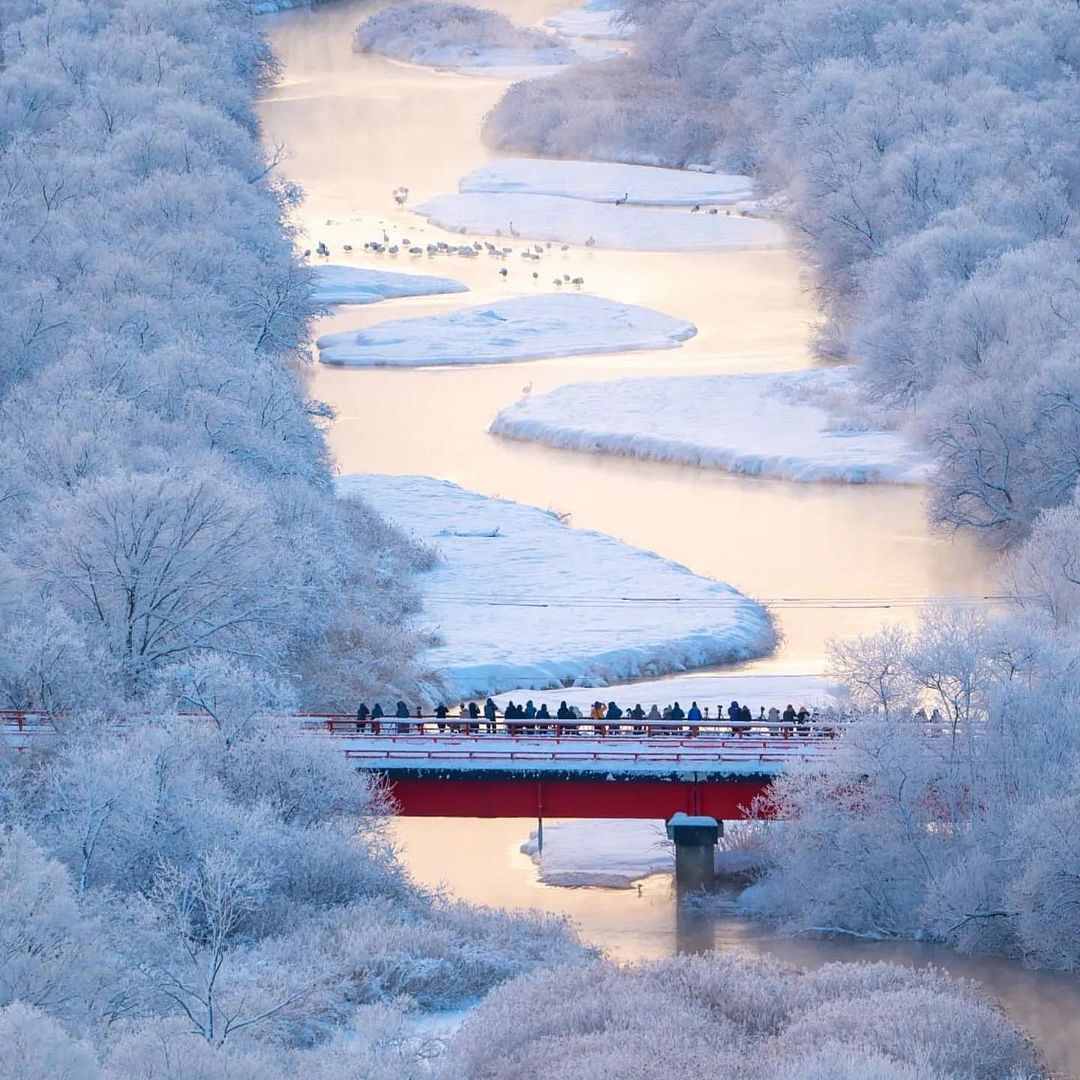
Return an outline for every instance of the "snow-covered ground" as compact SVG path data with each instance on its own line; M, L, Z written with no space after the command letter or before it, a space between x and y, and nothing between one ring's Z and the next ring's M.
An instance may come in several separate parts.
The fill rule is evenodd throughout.
M396 272L342 265L326 264L314 268L318 279L314 300L321 304L371 304L387 299L464 292L469 291L467 286L455 280L429 275Z
M543 832L543 852L539 851L538 831L532 831L519 850L532 857L538 868L538 879L545 884L560 886L599 886L613 888L631 888L635 882L655 873L671 872L674 866L674 848L667 839L663 823L651 820L631 819L597 819L586 821L561 821L545 824Z
M887 482L913 484L925 482L929 460L895 432L844 426L829 406L850 396L850 372L840 368L776 374L658 378L563 385L550 393L524 398L498 414L490 427L494 434L566 448L683 463L755 475L769 475L797 481Z
M553 357L673 347L697 333L693 324L651 310L578 293L553 293L517 298L436 315L382 322L364 330L328 334L317 340L322 363L355 366L422 366L495 363Z
M727 585L694 575L685 567L602 534L565 526L555 515L533 507L480 495L431 477L359 476L339 480L340 493L360 495L389 520L439 549L443 562L418 580L424 603L422 626L437 632L444 643L425 652L421 663L444 675L452 698L482 695L519 687L557 687L575 682L599 684L738 661L770 652L776 640L766 609Z
M590 4L584 7L569 9L547 18L544 25L554 31L568 38L577 38L607 40L627 40L633 37L634 25L618 21L618 11L614 9L594 9Z
M750 177L734 174L721 174L629 164L530 158L503 158L472 171L460 181L459 190L466 193L501 193L555 196L601 203L614 203L626 199L628 205L666 206L727 205L753 198L753 182ZM719 217L705 213L705 219Z
M786 244L783 229L774 222L722 211L714 214L676 209L594 203L579 198L515 193L463 192L435 197L416 208L416 212L446 230L490 236L519 236L530 239L625 250L663 251L779 248Z
M653 703L660 708L678 701L685 711L695 701L703 711L707 707L714 718L734 700L749 706L756 718L761 707L784 709L788 703L797 708L836 705L836 690L824 676L805 674L788 675L745 672L694 672L653 680L646 680L608 687L598 695L595 688L581 687L562 688L550 693L536 693L526 688L517 688L494 698L501 709L509 700L522 705L531 698L537 706L546 702L552 715L561 700L581 709L584 715L599 696L606 702L612 700L625 709L640 703L647 711Z

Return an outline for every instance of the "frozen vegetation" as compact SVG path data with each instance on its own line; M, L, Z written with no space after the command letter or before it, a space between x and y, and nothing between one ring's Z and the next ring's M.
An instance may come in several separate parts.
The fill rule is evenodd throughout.
M446 230L493 236L519 236L528 239L607 248L652 251L735 250L781 247L786 243L784 230L776 223L728 211L715 214L669 210L643 206L596 203L577 198L510 192L464 192L436 197L417 207L415 211Z
M462 193L512 193L558 196L603 203L662 206L728 205L752 198L753 183L750 177L615 163L527 158L502 158L476 169L460 181L459 188Z
M696 333L694 325L649 309L580 294L549 294L517 298L442 314L382 322L363 330L327 334L317 340L322 363L361 367L382 366L406 367L498 363L553 357L675 347Z
M496 991L468 1017L451 1048L449 1065L459 1080L530 1080L535 1077L729 1077L733 1080L954 1080L1012 1080L1045 1075L1026 1040L972 988L957 984L932 970L911 971L885 964L831 964L808 974L766 960L746 960L713 954L681 957L624 968L603 960L584 967L538 974Z
M629 819L594 819L587 821L562 821L545 824L543 831L543 849L541 853L537 831L533 830L520 849L531 857L538 867L538 880L550 885L569 887L586 886L625 889L654 873L670 872L674 866L674 849L667 839L663 824L657 821Z
M338 482L342 495L359 496L389 520L438 553L438 564L418 580L424 601L423 626L442 640L424 654L423 663L442 672L451 699L521 687L556 687L576 681L600 685L618 680L734 661L768 653L774 644L774 633L766 610L729 586L694 575L681 566L598 533L568 527L553 514L529 506L472 493L447 482L426 477L353 476ZM680 602L656 602L675 596Z
M536 29L519 27L502 13L468 5L427 0L404 0L389 5L368 18L357 27L354 36L354 47L357 51L378 53L414 63L462 70L509 69L571 64L578 56L565 38Z
M315 280L313 302L326 305L375 303L387 299L463 292L468 291L467 286L455 280L428 275L405 273L341 265L322 265L314 268Z
M497 435L588 452L602 452L803 481L922 483L927 477L928 459L899 434L872 429L837 417L836 409L850 394L850 371L842 368L793 373L661 378L570 384L543 395L528 396L498 413L490 428Z
M633 37L633 26L621 19L619 10L614 5L588 3L579 8L572 8L552 16L545 20L545 25L565 37L608 40L626 40Z

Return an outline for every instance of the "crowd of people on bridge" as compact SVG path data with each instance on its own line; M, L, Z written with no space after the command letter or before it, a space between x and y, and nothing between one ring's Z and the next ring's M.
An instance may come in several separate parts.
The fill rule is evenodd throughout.
M700 707L695 700L685 711L677 701L662 708L653 703L647 712L640 702L625 710L615 702L595 701L587 713L563 700L552 714L546 701L538 706L531 699L521 706L509 700L502 710L490 696L481 707L476 701L461 702L453 709L441 702L429 715L399 699L389 719L379 703L370 708L363 702L356 712L356 732L378 732L390 730L400 733L423 732L432 721L436 730L474 734L494 734L499 731L511 734L585 733L595 735L680 733L694 735L703 726L740 735L762 729L786 736L807 736L817 732L829 733L844 716L831 706L821 710L789 704L782 710L760 706L756 717L749 706L735 700L711 713L710 706Z

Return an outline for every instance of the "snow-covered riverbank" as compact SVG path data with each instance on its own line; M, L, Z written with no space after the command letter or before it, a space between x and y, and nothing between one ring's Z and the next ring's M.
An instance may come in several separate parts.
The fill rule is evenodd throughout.
M552 357L674 347L697 333L693 324L641 307L576 293L547 294L518 298L437 315L383 322L364 330L323 335L317 342L321 362L359 367L386 366L414 367L418 366L496 363Z
M360 495L392 522L438 549L442 563L417 581L424 600L423 626L439 635L443 643L428 650L422 662L443 674L452 697L476 696L521 687L561 687L576 682L595 685L748 659L768 653L776 641L766 610L728 585L694 575L682 566L599 533L569 528L550 512L469 492L451 483L426 477L350 476L339 481L340 493Z
M601 452L802 481L883 482L915 484L925 481L929 460L896 433L845 424L829 407L850 392L849 372L843 368L790 373L691 377L569 384L547 394L526 397L498 414L490 428L497 435L581 451Z

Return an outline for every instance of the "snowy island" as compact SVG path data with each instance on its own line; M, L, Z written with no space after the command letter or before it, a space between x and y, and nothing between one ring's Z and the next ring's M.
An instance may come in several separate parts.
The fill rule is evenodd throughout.
M555 357L674 347L697 333L692 324L646 308L576 293L552 294L517 298L436 315L381 322L365 330L326 334L316 341L322 363L362 367L383 366L407 367L496 363Z
M786 244L784 230L777 223L732 212L708 213L591 201L583 198L513 192L466 191L434 197L416 208L416 212L446 230L492 236L518 236L530 239L623 250L650 251L741 250L778 248Z
M753 179L744 175L675 169L623 163L512 157L497 160L478 168L461 179L458 191L467 193L546 195L604 203L657 206L685 206L731 205L754 197Z
M581 57L563 37L532 28L519 27L501 13L464 4L438 2L434 0L406 0L388 6L372 15L356 28L353 39L354 51L377 53L408 62L456 70L467 74L495 72L506 69L565 66Z
M313 298L315 302L326 305L369 304L389 299L466 292L469 287L452 279L422 274L405 273L333 264L326 264L314 268L316 275L316 288Z
M422 657L423 664L442 673L452 698L487 695L515 687L550 688L574 683L601 685L620 680L744 660L766 654L775 646L775 635L767 610L730 586L695 575L681 565L599 533L567 527L555 514L518 503L486 497L434 478L357 475L339 480L339 494L360 496L382 516L440 551L441 563L416 581L423 597L425 624L443 640Z
M841 368L772 374L634 379L565 385L547 394L526 397L498 414L489 429L496 435L587 452L602 452L805 482L889 483L918 484L926 481L930 461L896 432L843 425L829 406L850 394L850 373Z

